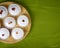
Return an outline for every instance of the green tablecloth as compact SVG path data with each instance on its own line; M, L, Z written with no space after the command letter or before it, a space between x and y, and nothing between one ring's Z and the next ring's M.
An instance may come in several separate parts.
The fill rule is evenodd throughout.
M14 44L5 44L0 42L0 48L60 48L60 0L10 0L8 1L13 1L21 4L27 9L31 16L32 22L32 26L29 34L25 39L18 43ZM4 2L9 0L0 0L0 2Z

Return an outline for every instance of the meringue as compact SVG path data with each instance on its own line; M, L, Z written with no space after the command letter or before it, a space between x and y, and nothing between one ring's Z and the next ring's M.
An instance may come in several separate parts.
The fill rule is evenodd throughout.
M4 22L4 26L10 29L15 27L16 23L15 19L12 17L6 17L3 22Z
M19 28L14 28L11 33L12 37L16 40L22 39L24 35L24 33L23 29Z
M28 17L24 15L20 15L17 19L17 21L18 25L22 27L26 27L28 25L29 21Z
M15 4L10 4L8 8L9 13L13 16L15 16L19 14L20 12L21 14L21 7L19 5Z

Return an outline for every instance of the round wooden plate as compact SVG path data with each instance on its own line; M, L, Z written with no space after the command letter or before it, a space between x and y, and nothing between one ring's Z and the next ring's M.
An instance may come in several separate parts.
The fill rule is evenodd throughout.
M0 42L7 43L15 43L20 41L25 38L28 34L31 27L31 20L30 16L28 12L22 5L18 4L20 6L22 11L21 12L21 13L14 17L10 14L8 13L7 17L10 17L8 16L15 18L16 21L17 19L17 17L21 15L26 15L28 17L29 21L28 25L26 27L22 27L17 24L16 25L14 28L18 27L23 29L24 33L24 37L19 40L14 40L11 35L9 36L10 37L5 40L0 40ZM0 3L0 6L5 6L8 10L8 6L11 4L16 4L18 3L12 2L2 2L4 3ZM3 20L5 19L0 19L0 28L6 28L3 23ZM8 29L11 34L12 29Z

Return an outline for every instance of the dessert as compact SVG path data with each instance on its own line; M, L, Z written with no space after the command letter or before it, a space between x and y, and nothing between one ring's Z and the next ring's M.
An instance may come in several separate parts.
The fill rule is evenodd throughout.
M24 33L23 29L19 28L15 28L13 29L11 34L14 39L17 40L22 39L24 35Z
M30 16L28 12L22 5L12 2L2 2L4 3L0 3L0 42L11 44L9 43L15 43L20 41L24 39L28 34L30 30L31 24L31 20Z
M22 27L26 27L27 26L29 22L28 17L24 15L20 15L17 20L18 25Z
M2 6L0 6L0 19L5 18L7 16L8 12L6 7Z
M3 22L4 22L4 26L10 29L15 27L16 23L15 19L12 17L6 17Z
M19 5L15 4L10 4L8 8L9 13L13 16L15 16L19 14L20 12L21 14L21 7Z
M8 29L6 28L1 28L0 31L0 37L2 40L6 40L9 36L10 34Z

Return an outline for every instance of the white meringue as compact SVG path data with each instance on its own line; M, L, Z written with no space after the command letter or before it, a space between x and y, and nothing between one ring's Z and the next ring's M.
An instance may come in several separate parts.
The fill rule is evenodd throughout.
M16 40L22 39L24 35L24 33L23 29L19 28L14 28L11 33L12 37Z
M19 15L17 14L21 13L21 7L19 5L15 4L10 4L8 8L9 13L14 16Z
M3 22L4 22L4 26L10 29L15 27L16 23L15 19L12 17L9 17L5 18Z
M28 17L24 15L21 15L17 18L17 22L19 26L23 27L27 26L29 22Z
M0 38L3 40L7 39L9 36L10 35L8 29L6 28L1 28L0 31Z
M8 12L6 7L2 6L0 6L0 18L3 18L7 16Z

